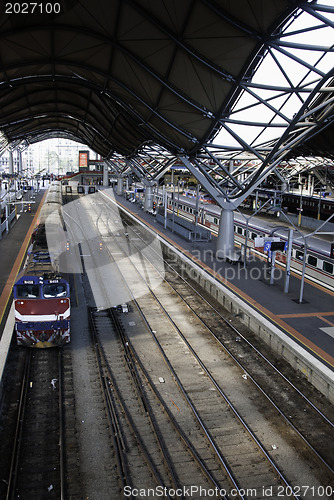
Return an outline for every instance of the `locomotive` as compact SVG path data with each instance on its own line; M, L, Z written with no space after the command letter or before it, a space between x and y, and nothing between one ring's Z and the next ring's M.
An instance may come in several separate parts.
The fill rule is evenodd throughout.
M70 342L70 289L68 276L60 271L59 259L66 249L61 211L62 202L61 187L60 183L53 183L50 188L40 214L40 219L32 235L27 257L23 270L18 275L13 288L15 316L15 331L17 344L32 347L43 348L63 345ZM57 241L57 249L51 244L47 235L48 231L53 233L52 241Z

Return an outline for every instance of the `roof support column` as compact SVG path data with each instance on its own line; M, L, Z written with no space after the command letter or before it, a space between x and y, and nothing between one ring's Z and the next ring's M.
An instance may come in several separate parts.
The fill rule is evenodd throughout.
M108 187L109 184L108 179L108 165L105 161L103 164L103 185L104 187Z
M120 196L124 195L123 194L123 178L122 176L118 176L117 179L117 187L116 194Z
M9 175L13 175L14 173L14 166L13 155L13 151L10 150L9 153Z
M21 175L23 171L22 158L22 151L18 150L18 174Z
M281 184L281 191L282 193L289 192L289 182L287 181L283 181Z
M209 194L214 198L218 205L222 207L222 209L219 226L219 231L216 243L216 257L233 261L240 259L234 248L234 215L233 211L238 205L228 200L226 194L211 182L200 169L199 165L196 166L191 163L187 157L179 156L180 160L185 164L188 169ZM232 174L234 167L232 159L229 164L229 170Z
M149 211L153 209L153 188L154 182L150 181L147 181L145 178L141 180L146 187L145 191L144 208L145 211Z
M227 260L235 261L239 259L239 258L235 251L234 246L234 213L232 208L223 208L221 214L219 226L219 230L217 239L216 244L216 257L221 258Z

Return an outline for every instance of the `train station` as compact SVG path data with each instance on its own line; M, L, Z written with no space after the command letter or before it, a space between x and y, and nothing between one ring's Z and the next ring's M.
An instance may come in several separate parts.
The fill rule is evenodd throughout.
M65 1L41 3L6 2L1 9L0 176L1 221L0 240L0 402L1 470L0 497L5 499L108 500L132 498L253 499L334 499L334 223L334 6L332 0L203 1ZM58 152L41 153L57 142Z

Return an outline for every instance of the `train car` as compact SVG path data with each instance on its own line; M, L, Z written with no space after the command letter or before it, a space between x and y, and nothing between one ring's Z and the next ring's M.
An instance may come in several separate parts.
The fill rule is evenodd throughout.
M317 219L325 220L334 213L334 199L328 196L323 196L319 195L315 196L311 196L307 194L294 193L290 192L284 193L269 189L257 189L256 191L249 195L242 205L244 208L258 208L265 203L263 210L265 212L273 205L280 205L287 213L297 214L301 211L302 215Z
M59 257L63 252L64 240L57 238L58 233L63 235L64 231L59 231L59 226L62 222L61 215L61 187L57 184L50 188L45 202L41 210L40 219L37 226L33 232L26 262L24 268L18 275L13 289L15 316L15 332L18 345L40 348L62 346L70 341L70 289L67 275L59 272ZM48 230L53 236L52 240L57 242L57 247L51 248L47 237Z
M331 244L327 241L312 237L308 242L308 246L306 260L306 277L310 280L330 290L334 290L334 259L331 258ZM252 220L248 226L247 245L251 252L263 258L267 258L268 256L263 249L255 247L255 238L260 237L268 237L273 228L273 224L257 217ZM221 208L217 206L200 203L197 216L197 223L201 224L212 231L213 233L218 234ZM175 208L177 215L184 217L189 220L195 221L195 201L181 196L175 203ZM291 262L291 270L300 275L302 271L304 253L302 244L299 240L295 239L293 243ZM235 212L234 228L235 242L240 246L245 244L247 227L245 219L239 213ZM286 257L285 252L276 252L277 265L284 267L286 262ZM287 234L282 231L276 231L274 235L279 237L281 241L287 241ZM172 210L172 203L169 198L168 203L169 212ZM162 197L157 200L162 203Z

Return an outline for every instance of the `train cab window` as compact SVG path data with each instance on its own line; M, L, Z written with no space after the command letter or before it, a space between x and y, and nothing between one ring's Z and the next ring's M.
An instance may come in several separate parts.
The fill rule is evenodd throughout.
M65 284L63 283L58 283L56 284L47 284L43 286L43 293L45 298L51 298L66 297L67 295L67 288Z
M243 232L242 228L241 227L237 227L237 233L241 235Z
M326 261L323 261L323 270L328 273L331 274L333 274L333 270L334 268L333 264L330 263Z
M309 255L308 258L308 264L313 265L311 266L317 267L317 258L313 256Z
M16 288L16 294L17 298L23 299L24 298L39 298L40 294L40 289L39 285L24 284L22 285L17 285Z

